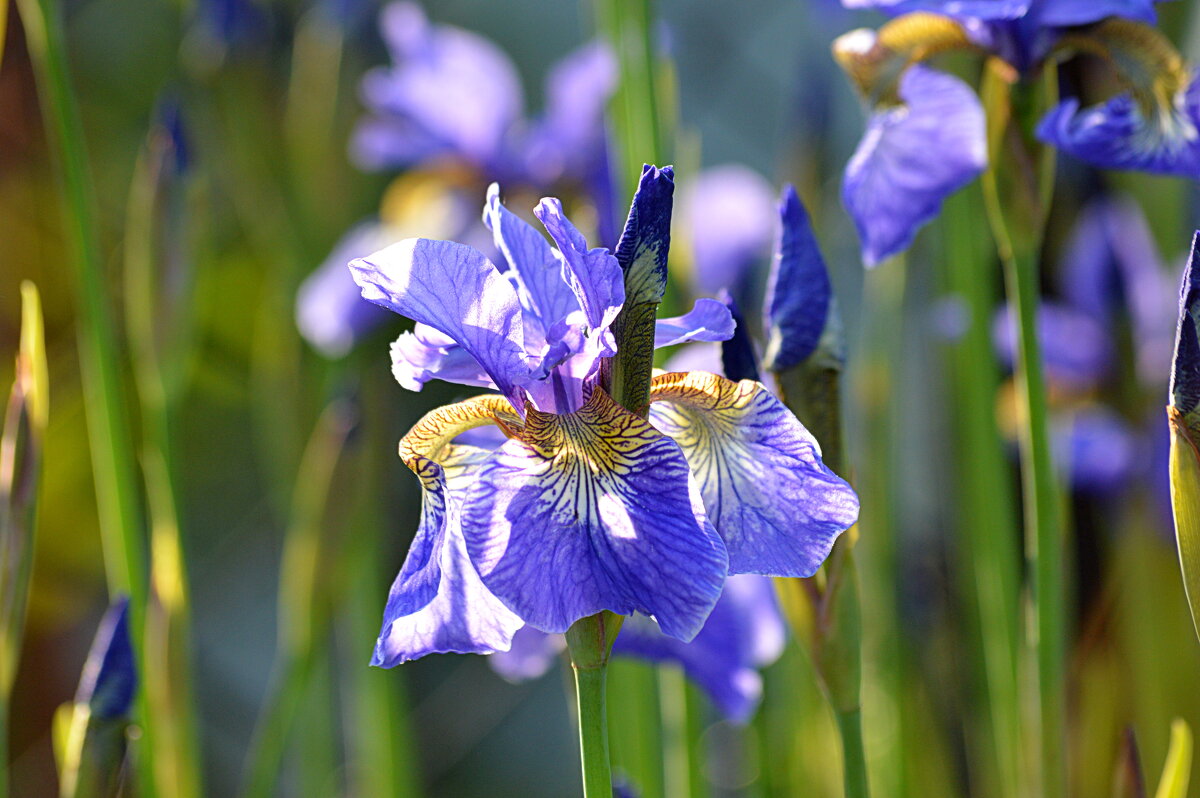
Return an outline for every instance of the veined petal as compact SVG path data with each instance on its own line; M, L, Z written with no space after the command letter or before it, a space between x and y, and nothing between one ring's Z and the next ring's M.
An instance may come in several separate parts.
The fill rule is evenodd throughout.
M459 520L458 500L448 489L447 471L439 460L458 470L478 462L471 447L449 445L450 440L465 430L495 421L520 425L510 407L500 396L486 395L435 410L421 419L400 442L401 459L421 480L423 491L421 522L407 557L390 590L382 628L371 664L387 668L431 653L485 653L508 648L512 634L524 623L485 589L466 553Z
M457 343L478 362L499 389L519 406L519 386L530 374L525 360L521 307L515 289L484 256L472 248L451 242L422 239L407 239L368 256L352 261L349 265L364 298L439 331Z
M518 281L518 293L527 316L532 316L540 325L543 338L552 327L580 308L580 303L564 279L561 264L543 235L519 217L509 211L501 204L498 183L489 185L484 213L484 222L493 234L496 247L502 254Z
M792 413L761 384L747 380L735 383L710 373L665 374L654 378L651 387L651 422L681 445L701 490L705 507L729 551L730 573L756 573L775 576L812 576L828 554L837 535L857 521L859 501L851 487L821 462L819 445Z
M693 341L717 342L727 340L734 335L735 323L729 308L722 302L707 298L700 298L695 303L693 309L683 316L656 320L654 348L658 348Z
M656 662L677 662L691 680L705 690L723 715L734 722L743 723L749 720L757 706L762 692L762 679L757 668L770 664L783 652L786 634L784 623L770 579L753 575L736 575L728 578L721 596L700 633L688 644L663 635L652 621L638 616L626 620L614 644L613 653L638 657Z
M584 312L591 330L599 332L607 329L619 312L625 300L624 278L616 259L606 248L588 248L585 238L565 216L560 200L553 198L543 198L533 212L543 224L557 245L561 254L561 277L573 292Z
M784 188L779 208L780 230L768 285L765 307L768 331L764 365L768 370L783 371L804 361L815 351L825 329L832 299L832 289L827 270L806 211L793 186L789 185Z
M1128 94L1121 94L1100 105L1080 110L1079 99L1069 98L1050 111L1038 126L1037 134L1040 139L1094 166L1112 169L1126 169L1194 178L1200 178L1200 83L1197 79L1198 73L1192 73L1186 86L1172 98L1169 106L1157 106L1149 117L1141 106Z
M598 387L579 411L566 415L545 414L529 407L522 438L508 441L484 466L463 501L463 529L471 557L488 588L530 624L545 632L563 632L577 620L605 609L624 615L640 612L654 616L666 634L682 639L694 638L717 599L726 574L727 559L722 541L710 524L680 448L644 420L619 407Z
M411 332L404 332L390 346L393 376L402 387L414 391L420 391L425 383L432 379L474 386L496 388L491 379L475 359L464 349L446 336L425 324L418 323Z
M846 168L842 191L843 201L858 228L864 262L870 267L908 247L920 227L936 216L945 198L983 172L987 160L984 111L972 89L957 78L917 64L909 68L900 79L899 93L904 105L877 111L870 118L867 131Z

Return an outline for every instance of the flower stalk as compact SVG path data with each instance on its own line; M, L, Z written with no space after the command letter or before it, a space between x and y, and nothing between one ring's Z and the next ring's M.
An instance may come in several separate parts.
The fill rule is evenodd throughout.
M612 647L624 617L605 611L578 621L567 631L566 636L576 688L584 798L608 798L612 793L612 776L608 742L606 703L606 683L607 669Z
M1017 319L1016 381L1018 388L1019 442L1026 531L1026 554L1033 577L1034 638L1041 793L1046 798L1067 793L1065 693L1065 648L1066 642L1064 548L1061 515L1048 435L1046 392L1036 318L1039 293L1038 261L1053 182L1054 151L1036 140L1032 130L1042 112L1054 102L1056 75L1047 70L1037 83L1014 79L1012 72L992 58L985 75L983 95L988 112L989 168L983 179L988 214L1004 272L1006 292Z

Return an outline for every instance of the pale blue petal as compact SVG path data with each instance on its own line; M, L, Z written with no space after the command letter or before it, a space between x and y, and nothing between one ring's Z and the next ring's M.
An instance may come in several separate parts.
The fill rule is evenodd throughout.
M818 444L793 414L761 384L746 380L735 383L710 373L660 375L652 381L650 418L655 427L673 438L682 448L702 493L705 508L729 550L729 572L785 576L811 576L825 559L838 535L857 521L859 501L851 487L822 463Z
M937 215L945 198L980 174L987 164L984 110L972 89L958 78L915 64L904 73L899 88L902 106L877 110L871 117L867 131L846 168L842 191L843 201L858 228L864 262L870 267L910 246L918 229Z
M968 18L983 20L1016 19L1025 14L1033 3L1041 0L842 0L842 5L847 8L855 9L872 8L881 10L893 15L897 15L915 12L930 12L952 17L957 19Z
M422 239L406 239L368 257L352 261L349 265L364 298L437 330L456 342L477 361L502 393L510 397L518 408L523 404L518 387L528 378L529 368L525 361L521 308L515 289L484 256L472 248L451 242Z
M755 171L739 164L728 164L703 170L689 183L682 204L683 228L689 236L693 263L693 279L699 293L714 294L723 289L734 290L739 287L744 275L757 263L767 259L774 229L774 192L769 182Z
M679 447L640 418L620 408L598 388L581 410L566 417L529 410L522 440L509 440L483 468L463 501L463 528L470 554L488 588L531 625L546 632L564 632L575 621L605 609L627 615L638 611L655 617L666 634L682 639L694 638L717 599L726 574L727 558L721 539L709 523Z
M695 341L713 342L724 341L732 337L736 326L729 308L722 302L713 299L701 298L696 301L692 310L682 316L656 320L654 347L657 348Z
M412 332L404 332L390 346L393 376L402 387L414 391L420 391L426 382L436 379L454 383L495 389L494 383L476 360L464 349L448 337L427 325L418 323Z
M543 224L556 244L561 255L561 277L574 293L579 305L584 311L589 327L594 331L606 330L619 312L625 300L624 278L616 259L607 248L588 248L585 238L565 216L560 200L545 197L534 210L535 215Z
M558 634L548 634L526 624L513 637L511 648L507 651L494 653L489 658L489 665L503 678L511 682L520 682L539 678L548 671L565 648L565 638Z

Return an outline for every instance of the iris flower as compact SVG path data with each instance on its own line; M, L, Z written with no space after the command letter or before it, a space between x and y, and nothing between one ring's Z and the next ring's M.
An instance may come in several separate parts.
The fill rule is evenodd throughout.
M410 170L392 184L377 217L360 223L347 233L299 290L296 305L296 323L303 336L326 357L342 357L360 337L378 326L386 315L362 301L344 266L348 260L374 252L417 232L461 240L473 233L478 191L493 179L543 190L564 183L584 190L597 208L598 223L605 238L616 238L603 125L604 107L615 86L616 66L610 50L599 41L588 42L551 67L544 87L545 106L541 114L527 119L520 79L514 64L496 44L477 34L454 26L431 23L417 4L404 2L388 4L380 14L380 29L393 60L390 65L366 73L359 88L368 113L353 132L350 155L359 166L370 171ZM490 242L467 241L488 250Z
M796 418L759 383L730 381L709 373L664 373L651 381L651 421L618 406L600 384L605 361L617 353L612 328L630 293L637 300L664 287L673 179L671 170L646 167L616 254L588 246L554 199L544 199L534 210L554 244L500 204L498 187L490 188L483 216L506 263L503 271L473 248L450 242L410 238L349 265L365 297L418 323L393 349L394 366L420 384L435 377L497 390L431 411L400 442L401 456L424 488L421 524L389 597L373 664L389 666L434 652L487 653L507 650L522 625L554 634L599 611L651 616L664 634L682 641L694 639L717 602L729 574L812 575L839 534L856 520L859 502L850 487L821 462L819 447ZM688 315L657 322L656 345L727 338L734 330L725 305L702 298ZM493 423L507 438L496 449L455 440L462 432Z
M979 51L1005 62L1015 74L1030 76L1078 52L1102 56L1114 67L1123 92L1096 107L1083 107L1079 97L1066 98L1043 118L1036 133L1042 140L1097 167L1200 177L1200 88L1174 48L1150 25L1156 20L1152 0L965 0L842 0L849 7L874 7L899 17L877 31L862 29L846 34L835 43L835 54L873 108L864 136L845 170L842 198L859 231L864 261L869 267L909 247L918 229L937 215L945 198L977 177L988 166L984 109L974 91L962 80L920 63L942 52L959 49Z

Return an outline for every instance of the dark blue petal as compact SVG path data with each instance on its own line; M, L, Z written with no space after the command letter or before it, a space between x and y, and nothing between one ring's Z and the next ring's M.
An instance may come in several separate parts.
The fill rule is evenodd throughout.
M984 109L972 89L959 79L916 64L905 72L899 85L903 106L878 110L872 115L865 134L845 171L842 198L858 229L864 261L869 267L909 247L918 229L936 216L945 198L980 174L987 165Z
M832 289L827 270L806 211L793 186L789 185L784 189L779 208L780 226L765 302L765 315L767 323L767 345L763 364L768 370L783 371L804 361L815 351L827 324L832 298Z
M1153 25L1157 19L1154 7L1154 0L1036 0L1030 13L1035 15L1037 24L1046 27L1068 27L1090 24L1112 16L1142 21Z
M759 381L760 374L758 366L758 360L753 340L742 316L733 299L726 294L722 298L735 322L734 335L722 343L720 357L719 369L715 367L682 369L668 366L667 371L680 371L699 370L722 374L728 379L735 381L746 380Z
M1044 302L1037 309L1038 334L1047 378L1076 390L1085 390L1093 387L1106 376L1111 365L1112 354L1110 340L1105 328L1091 316L1063 304ZM1015 364L1017 331L1013 315L1007 308L1000 310L995 318L993 330L994 341L1001 359L1009 368Z
M663 635L651 621L636 616L626 621L614 645L614 653L642 658L656 662L674 662L682 666L687 676L705 691L726 718L739 723L748 722L758 704L762 689L762 680L757 668L769 665L782 653L785 642L785 627L770 579L752 575L737 575L728 578L721 596L699 634L688 644Z
M75 698L76 703L88 705L93 716L104 719L117 719L129 714L138 683L135 659L129 633L129 598L121 597L112 604L102 619L87 658Z
M727 571L725 546L708 520L680 448L645 421L619 407L598 387L581 410L565 417L529 409L522 439L509 440L483 468L463 501L463 529L471 556L488 589L531 625L546 632L564 632L574 621L606 609L624 615L640 612L654 616L667 635L690 640L699 631L717 599Z
M1037 133L1040 139L1096 167L1114 169L1125 169L1200 179L1200 86L1194 72L1187 86L1173 97L1170 107L1157 107L1149 119L1144 109L1128 94L1121 94L1100 105L1081 109L1078 99L1069 98L1051 110L1038 126Z
M690 239L694 283L699 293L714 294L723 289L735 290L741 283L744 274L757 263L766 259L773 231L773 188L760 174L742 165L730 164L703 170L688 187L682 205L684 227Z
M682 316L656 320L654 347L659 348L694 341L714 342L727 340L734 335L735 323L728 307L722 302L702 297L696 301L692 310Z
M793 414L761 384L745 380L735 383L710 373L664 374L652 380L650 418L655 427L673 438L681 446L698 484L708 514L729 550L729 573L754 573L776 576L811 576L826 558L837 536L856 521L860 504L852 488L821 462L818 444Z
M1169 392L1171 405L1185 415L1194 411L1200 404L1200 343L1197 332L1197 323L1200 318L1200 266L1196 265L1200 253L1200 230L1193 237L1191 254L1183 275L1181 290L1175 348Z
M670 243L670 233L674 186L672 166L660 168L646 164L643 170L616 252L616 257L625 275L626 299L632 304L660 301L665 291L667 279L667 260Z
M364 298L442 332L473 356L499 389L519 407L524 404L518 388L530 375L525 359L521 307L515 289L484 256L472 248L451 242L422 239L407 239L367 257L352 261L349 265Z

